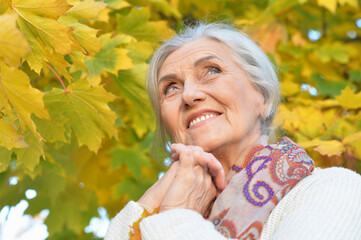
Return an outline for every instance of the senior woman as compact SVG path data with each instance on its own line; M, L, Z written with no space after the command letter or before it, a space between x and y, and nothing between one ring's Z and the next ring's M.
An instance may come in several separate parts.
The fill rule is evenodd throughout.
M302 148L287 138L282 138L278 143L269 144L270 126L275 115L279 99L279 84L273 66L267 57L254 42L231 26L219 23L207 24L201 23L186 30L165 43L156 51L152 59L148 76L148 90L157 119L158 134L175 143L171 145L173 163L167 173L144 194L138 202L129 202L121 212L111 221L105 240L128 239L138 227L142 239L342 239L361 239L361 177L352 171L340 168L314 169L313 162ZM142 212L150 212L159 208L153 215L147 216Z

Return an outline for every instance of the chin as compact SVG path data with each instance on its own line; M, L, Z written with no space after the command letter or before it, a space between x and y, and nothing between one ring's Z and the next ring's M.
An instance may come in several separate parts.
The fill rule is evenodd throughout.
M217 149L220 147L221 143L220 139L217 137L213 138L209 137L205 139L203 139L199 138L194 140L188 141L187 140L186 145L191 145L198 146L202 147L205 152L210 152L215 149Z

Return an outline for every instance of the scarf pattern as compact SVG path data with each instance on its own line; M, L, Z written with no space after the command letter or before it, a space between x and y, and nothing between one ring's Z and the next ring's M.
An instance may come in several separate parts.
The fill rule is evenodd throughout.
M245 155L241 165L234 164L228 176L229 181L227 186L214 203L209 218L213 223L218 231L227 238L242 239L250 239L254 240L259 239L265 222L273 209L282 198L301 180L312 172L314 168L314 164L312 160L302 148L285 136L276 144L264 146L258 145L251 147Z

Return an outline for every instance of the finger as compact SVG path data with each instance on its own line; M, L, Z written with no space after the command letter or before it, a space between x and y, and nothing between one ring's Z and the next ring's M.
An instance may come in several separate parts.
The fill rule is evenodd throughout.
M194 159L194 163L197 164L207 167L209 172L214 179L214 181L217 187L221 190L225 189L226 183L224 170L222 166L219 162L212 154L203 152L195 152L193 153Z
M183 151L184 151L188 149L193 149L193 156L194 164L197 165L197 164L208 167L209 171L214 178L215 182L216 185L218 189L222 190L226 187L225 174L222 166L219 162L212 154L204 152L202 148L201 147L193 146L187 146L183 144L178 143L176 144L172 144L171 147L172 151L179 154Z
M221 190L222 190L226 187L225 174L222 166L219 162L212 154L204 152L202 148L196 148L196 146L187 146L183 144L178 143L170 145L173 152L180 154L185 151L191 149L193 149L193 160L195 165L199 164L199 165L203 166L208 167L209 171L214 178L216 186Z
M179 160L179 154L177 153L173 153L171 156L172 161L174 162Z

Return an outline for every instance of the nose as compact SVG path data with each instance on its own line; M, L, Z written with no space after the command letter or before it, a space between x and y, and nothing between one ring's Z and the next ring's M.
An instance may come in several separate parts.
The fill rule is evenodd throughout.
M188 108L189 108L198 104L202 102L206 99L206 95L202 90L200 85L191 81L185 81L182 95L182 99L185 107Z

